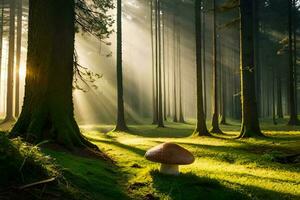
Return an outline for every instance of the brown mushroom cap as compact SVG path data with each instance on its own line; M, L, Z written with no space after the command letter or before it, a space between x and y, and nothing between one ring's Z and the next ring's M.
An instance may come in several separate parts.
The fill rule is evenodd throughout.
M185 165L190 164L194 162L194 157L189 151L178 145L170 142L169 142L158 145L152 148L146 152L145 157L148 160L155 162L172 165Z

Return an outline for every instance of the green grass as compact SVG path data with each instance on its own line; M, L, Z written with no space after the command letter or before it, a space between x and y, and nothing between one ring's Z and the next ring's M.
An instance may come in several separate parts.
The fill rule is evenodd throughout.
M190 137L193 130L193 125L185 124L180 125L171 123L167 124L168 128L158 129L151 125L139 126L130 126L130 133L115 133L107 132L113 128L112 126L83 126L82 128L86 136L116 161L119 168L121 189L133 199L233 199L300 199L300 164L282 164L273 161L276 155L286 155L300 153L300 130L294 127L280 126L268 126L266 121L261 124L268 138L262 139L246 139L242 140L228 139L231 135L237 135L239 128L237 124L230 125L221 127L230 135L223 139L215 138L200 138ZM181 174L177 177L158 174L159 165L148 161L143 157L146 150L158 144L167 141L171 141L181 145L188 149L195 155L196 159L195 164L180 167Z
M114 126L85 125L81 127L86 137L99 146L101 150L107 154L116 162L116 166L104 161L72 155L68 153L45 149L45 153L51 155L62 168L62 172L67 181L89 199L121 199L172 199L176 200L211 199L261 199L265 200L300 199L300 164L282 164L275 161L278 156L300 153L300 127L291 127L283 125L287 121L281 121L281 125L270 125L269 120L263 120L262 128L267 138L261 139L249 139L237 140L232 138L238 134L239 127L238 122L232 122L228 125L222 127L226 134L223 138L195 137L190 136L193 131L194 126L190 120L188 124L180 124L168 123L166 128L158 129L151 125L135 125L130 127L130 133L115 133L109 132ZM167 141L171 141L183 146L192 152L196 158L195 163L180 167L181 174L177 176L162 175L158 172L159 164L148 161L143 157L148 148Z

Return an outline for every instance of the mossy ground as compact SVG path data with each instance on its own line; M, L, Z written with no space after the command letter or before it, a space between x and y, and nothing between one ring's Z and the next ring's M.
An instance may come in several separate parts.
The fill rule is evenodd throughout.
M151 125L140 125L130 126L130 133L119 133L109 132L114 126L101 126L97 125L81 126L86 137L96 144L115 161L117 166L112 165L104 161L75 156L68 153L45 149L44 152L55 158L57 163L63 168L64 177L76 188L80 188L81 192L92 199L182 199L186 200L195 199L300 199L300 163L282 164L276 161L277 157L300 153L300 128L285 126L286 121L282 121L276 126L267 120L262 123L263 131L269 137L254 139L230 139L238 134L239 127L238 123L230 122L231 125L221 126L226 134L223 138L197 137L190 137L194 129L194 124L181 124L167 123L167 128L158 129ZM167 141L176 142L191 151L196 156L196 161L191 165L180 167L181 174L177 177L158 174L159 165L148 161L143 158L146 150L162 142Z

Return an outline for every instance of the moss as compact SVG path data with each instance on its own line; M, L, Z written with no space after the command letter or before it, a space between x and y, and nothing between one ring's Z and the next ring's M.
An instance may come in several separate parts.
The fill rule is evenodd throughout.
M262 128L268 137L264 138L234 139L227 139L239 135L239 125L233 121L228 121L231 125L222 125L221 128L227 132L223 139L219 138L205 137L201 138L189 137L194 129L194 125L188 124L183 124L167 123L167 128L163 129L159 129L149 125L141 126L130 126L131 133L114 133L112 132L104 133L101 131L114 128L106 125L104 129L102 126L84 127L85 135L100 147L118 163L120 172L124 176L120 176L119 181L123 187L124 192L129 194L132 199L232 199L299 199L300 195L300 188L299 163L293 164L282 164L272 161L272 156L278 153L283 154L292 154L300 151L300 130L292 131L285 126L285 122L277 126L275 131L268 131L276 126L268 125L268 121L262 121ZM180 167L181 174L177 177L167 176L158 173L159 165L148 161L144 159L144 154L147 149L165 141L173 141L183 146L188 149L195 155L196 159L194 164Z

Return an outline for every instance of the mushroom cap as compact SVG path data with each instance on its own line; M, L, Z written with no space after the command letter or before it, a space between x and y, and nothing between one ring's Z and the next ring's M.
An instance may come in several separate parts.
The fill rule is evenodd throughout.
M146 159L154 162L172 165L187 165L193 163L195 159L194 157L189 151L182 147L176 144L169 142L167 142L154 147L150 149L146 152L145 157Z

